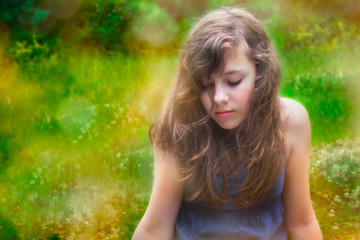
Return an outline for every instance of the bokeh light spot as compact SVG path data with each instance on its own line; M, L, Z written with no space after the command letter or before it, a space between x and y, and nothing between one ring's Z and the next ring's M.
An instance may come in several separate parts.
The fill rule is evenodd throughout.
M163 45L172 41L175 37L178 31L177 25L171 16L164 10L158 6L152 3L142 2L139 7L139 15L135 19L132 25L132 29L136 37L140 40L142 40L148 43L152 46L157 47Z

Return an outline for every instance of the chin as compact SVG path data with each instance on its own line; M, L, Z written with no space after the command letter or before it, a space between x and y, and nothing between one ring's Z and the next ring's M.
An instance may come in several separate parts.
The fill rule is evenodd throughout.
M217 125L224 129L229 130L237 128L239 125L240 124L228 123L229 124L219 123L217 121Z

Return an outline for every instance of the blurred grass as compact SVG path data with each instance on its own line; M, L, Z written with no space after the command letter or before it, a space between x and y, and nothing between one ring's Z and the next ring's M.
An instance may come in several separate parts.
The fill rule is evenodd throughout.
M21 238L30 238L43 239L53 234L70 239L78 239L81 235L86 239L93 237L100 239L107 235L111 239L128 239L136 226L136 221L143 213L152 183L153 154L147 138L147 128L160 111L161 103L169 88L175 69L175 57L165 59L152 56L140 58L120 55L109 57L97 53L73 56L65 54L53 56L51 60L46 58L20 67L9 59L2 61L2 79L7 83L1 85L1 108L2 124L0 130L2 137L2 153L1 172L1 207L2 219L9 221L15 226ZM156 87L150 87L156 82ZM132 192L135 188L139 192Z
M129 239L145 210L150 197L153 175L153 154L147 136L147 128L159 115L163 101L175 75L178 58L177 49L158 48L146 50L132 46L139 55L100 50L86 44L64 45L47 45L34 39L29 43L18 42L9 44L10 56L0 46L0 158L0 239ZM335 146L322 144L331 143L338 139L353 139L359 135L360 98L357 93L360 89L359 80L359 29L340 18L331 19L285 5L283 10L280 6L281 1L244 1L245 6L267 19L266 23L278 51L283 73L281 95L297 99L308 109L312 126L312 141L315 148L330 152ZM353 216L358 213L358 208L344 211L333 198L340 192L326 177L319 173L321 165L313 165L311 183L314 205L321 226L327 239L359 239ZM179 23L182 40L190 24L188 16ZM213 8L221 4L235 1L211 0L206 7L198 5L198 9ZM336 211L344 222L339 224L340 218L332 218L327 205L332 202ZM335 154L328 154L327 159L331 167L340 158ZM335 149L352 149L355 144L341 144ZM321 191L328 187L333 194L325 198ZM159 0L165 10L176 11ZM312 162L321 158L315 150ZM180 8L176 14L186 14ZM349 201L355 204L359 197L355 198Z

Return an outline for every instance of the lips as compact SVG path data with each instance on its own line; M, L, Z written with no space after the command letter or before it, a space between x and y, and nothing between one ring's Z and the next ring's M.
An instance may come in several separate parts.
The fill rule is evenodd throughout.
M220 110L218 111L216 111L215 114L220 118L226 118L230 116L234 111Z

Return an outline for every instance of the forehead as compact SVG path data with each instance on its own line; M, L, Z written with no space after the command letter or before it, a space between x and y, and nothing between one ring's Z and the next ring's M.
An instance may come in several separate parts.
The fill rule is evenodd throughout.
M238 47L228 52L225 57L224 62L223 68L218 71L214 72L214 74L212 74L211 78L215 77L224 76L230 76L236 74L247 73L247 72L255 70L255 65L253 61L248 57L247 50L245 47L241 46Z

